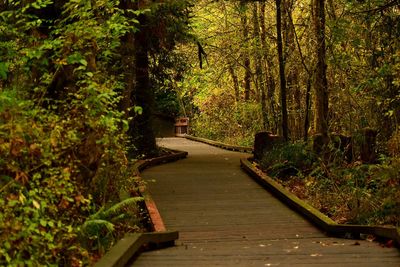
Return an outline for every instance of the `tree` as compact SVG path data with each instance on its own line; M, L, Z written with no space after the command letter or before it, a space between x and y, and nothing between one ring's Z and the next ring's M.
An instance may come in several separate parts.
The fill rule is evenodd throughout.
M314 82L314 103L315 107L314 122L314 129L316 133L321 135L325 138L329 137L328 136L328 86L326 73L327 69L326 60L325 28L325 0L314 0L314 9L315 15L314 20L316 47L316 58L317 58L315 79Z
M135 57L135 76L136 80L133 98L135 104L141 107L141 112L134 117L133 124L129 132L130 136L133 137L133 142L137 150L141 153L148 156L156 155L157 149L154 131L153 132L152 118L154 106L154 89L150 86L149 59L150 32L147 15L142 14L139 18L139 31L135 33L134 37Z
M276 18L277 40L277 46L279 65L280 89L281 118L281 122L282 136L284 140L288 141L288 118L287 111L286 88L285 64L283 53L282 34L282 10L281 12L282 5L281 0L276 0Z
M275 98L275 82L273 72L273 61L269 53L269 47L267 44L266 22L265 20L266 6L265 2L261 2L260 13L260 20L259 18L260 26L260 37L263 65L264 73L265 77L264 82L265 84L264 89L261 93L261 106L264 107L263 115L264 125L265 127L273 132L277 132L277 121L275 118L276 111ZM270 121L267 117L274 118Z
M263 15L259 15L258 7L258 3L253 3L252 9L253 29L253 36L254 44L256 51L253 53L255 65L255 77L254 82L256 90L256 99L259 101L261 108L263 123L263 128L267 129L269 123L268 118L266 107L266 83L264 79L265 75L262 68L262 63L264 53L262 48L260 49L261 45L260 26L259 18Z
M247 49L246 48L243 52L242 56L243 60L243 65L245 73L243 81L244 87L244 100L246 101L250 100L251 82L251 74L250 57L249 57ZM247 47L249 30L247 18L247 5L245 0L241 0L239 8L240 8L242 33L244 45Z
M124 44L125 50L128 54L123 56L126 67L131 68L124 71L126 76L127 90L124 95L127 99L123 101L124 109L131 104L141 108L137 109L130 107L130 116L134 119L130 122L129 135L134 146L131 156L137 154L149 156L155 155L157 151L155 136L153 129L152 119L155 106L155 81L151 81L151 77L156 77L161 74L156 72L163 71L164 67L152 68L152 64L158 64L166 60L151 60L150 55L154 58L161 57L169 57L177 42L185 41L190 38L188 34L189 14L190 1L182 0L164 3L150 4L144 1L139 1L135 3L128 1L122 3L126 10L134 14L142 8L149 8L150 11L139 15L137 23L138 30L134 33L128 33L123 39L132 43Z

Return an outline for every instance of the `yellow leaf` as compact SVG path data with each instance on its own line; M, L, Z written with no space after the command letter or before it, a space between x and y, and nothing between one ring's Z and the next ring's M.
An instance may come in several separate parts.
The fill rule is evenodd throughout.
M40 204L35 200L31 201L33 202L33 205L36 209L40 209Z
M19 193L19 200L23 205L25 203L26 199L26 197L21 193Z

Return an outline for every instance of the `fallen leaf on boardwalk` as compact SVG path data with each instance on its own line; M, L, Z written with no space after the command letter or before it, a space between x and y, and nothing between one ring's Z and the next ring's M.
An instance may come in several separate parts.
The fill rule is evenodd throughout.
M312 257L318 257L322 256L322 254L316 253L312 254L309 255Z
M341 243L335 242L334 241L333 246L340 246L338 245L343 246L345 245L345 243Z
M352 245L357 246L362 245L357 241Z
M258 245L261 247L265 247L265 245L263 244Z
M376 239L376 237L372 235L368 235L366 239L367 241L372 242Z

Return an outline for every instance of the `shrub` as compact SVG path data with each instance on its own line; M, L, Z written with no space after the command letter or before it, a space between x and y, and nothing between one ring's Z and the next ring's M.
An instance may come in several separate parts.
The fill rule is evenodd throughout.
M282 178L286 178L290 176L300 175L301 176L309 171L313 164L317 159L314 153L303 143L288 143L281 145L276 146L274 149L265 153L260 163L262 168L272 175L278 177Z
M10 1L1 11L0 27L2 31L2 41L0 45L0 166L0 266L77 266L90 264L120 236L119 231L138 231L140 210L136 202L117 210L122 212L96 221L90 217L103 206L109 208L129 196L134 183L133 174L129 172L126 151L128 145L126 133L128 124L124 114L118 110L123 77L113 75L113 65L118 56L121 37L128 31L133 29L132 23L118 7L119 1L26 1ZM39 17L53 8L61 11L45 19ZM135 219L129 224L125 222L131 218ZM93 229L97 229L98 234L93 234Z

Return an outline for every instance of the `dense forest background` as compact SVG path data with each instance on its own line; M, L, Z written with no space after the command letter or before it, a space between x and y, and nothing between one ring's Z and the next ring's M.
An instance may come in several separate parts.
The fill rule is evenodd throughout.
M79 266L93 263L126 231L146 231L139 197L135 188L137 181L130 167L137 159L158 155L152 123L153 114L190 117L192 134L235 144L252 145L255 133L266 130L281 137L295 147L284 148L292 155L303 155L306 145L316 136L321 136L325 153L316 175L305 183L315 184L333 177L347 177L346 183L357 190L344 191L343 201L354 202L352 213L372 207L378 222L396 224L400 204L398 200L400 137L399 119L400 113L400 11L396 0L351 0L201 1L179 0L174 1L62 0L0 1L0 265L57 265ZM355 152L351 165L343 166L340 153L333 153L330 147L333 134L354 139L369 137L374 145L368 147L374 167L365 168ZM368 199L372 189L381 197L363 207L358 199ZM321 167L333 163L334 172L321 171ZM268 158L269 165L276 165L275 158ZM358 187L362 178L365 187Z
M319 1L281 1L281 25L280 30L285 83L285 104L282 99L282 87L280 79L280 62L278 50L276 2L221 1L215 2L201 1L195 6L193 28L208 56L203 68L191 68L182 83L178 85L183 98L187 98L186 111L195 119L194 132L211 138L228 139L236 138L237 142L245 144L252 144L254 133L262 129L283 135L282 122L282 107L285 105L287 110L287 125L291 140L298 140L318 132L318 125L322 122L316 114L319 100L315 88L321 64L318 51L321 42L316 31L316 22L320 20L316 6ZM380 149L397 151L399 106L399 10L395 1L323 1L325 5L324 12L325 28L324 32L325 52L326 83L324 89L329 103L325 120L329 120L328 131L351 135L363 128L368 127L378 130L378 140L383 143ZM183 47L179 50L191 55L195 53L196 45Z

